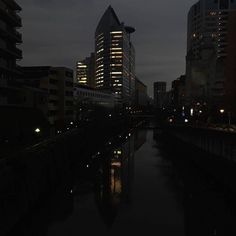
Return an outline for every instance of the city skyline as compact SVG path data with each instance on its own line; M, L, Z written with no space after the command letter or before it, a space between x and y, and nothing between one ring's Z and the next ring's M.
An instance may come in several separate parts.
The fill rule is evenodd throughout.
M126 2L122 1L99 1L99 3L94 1L77 1L71 0L66 2L58 0L56 6L54 1L30 1L20 0L19 2L23 9L21 15L23 19L23 27L21 30L23 34L23 59L20 64L23 65L41 65L66 66L75 70L76 61L86 57L92 51L94 51L94 32L97 23L106 8L111 4L122 20L127 24L134 25L137 30L133 39L137 56L136 71L137 75L148 87L148 93L151 97L153 93L153 82L158 81L166 81L170 88L170 82L185 72L185 64L187 33L187 15L189 8L195 1L186 1L179 3L170 0L160 3L151 0L148 5L140 1L135 1L135 6L133 1ZM165 22L162 21L165 16ZM149 17L142 17L144 15Z

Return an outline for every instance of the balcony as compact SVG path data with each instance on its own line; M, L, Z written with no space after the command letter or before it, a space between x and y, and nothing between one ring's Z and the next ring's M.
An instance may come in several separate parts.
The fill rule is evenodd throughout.
M18 43L22 43L22 35L20 33L13 29L10 29L4 30L0 28L0 37L7 39L12 42Z
M10 47L10 51L15 55L16 59L22 59L22 51L19 49L15 47L11 48Z
M3 56L9 58L7 57L18 59L22 59L22 51L19 49L15 47L8 47L10 48L4 49L0 48L0 54L1 52Z
M23 9L13 0L3 0L4 3L8 5L11 9L20 11Z
M3 20L16 27L21 27L22 25L22 21L21 19L14 11L7 9L0 8L0 18Z

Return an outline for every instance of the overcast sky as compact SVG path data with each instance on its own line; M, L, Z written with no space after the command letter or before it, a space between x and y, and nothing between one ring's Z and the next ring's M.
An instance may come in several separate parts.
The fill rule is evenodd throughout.
M153 82L158 81L167 81L169 85L171 81L175 79L185 72L186 39L187 23L187 14L190 7L196 0L108 0L16 0L23 8L21 13L23 24L22 32L24 41L22 46L24 59L22 60L21 65L29 66L36 65L65 66L74 69L77 60L83 59L91 53L94 49L94 33L99 20L108 6L112 5L122 23L136 27L136 32L132 36L132 40L136 50L136 75L148 86L149 96L153 94Z

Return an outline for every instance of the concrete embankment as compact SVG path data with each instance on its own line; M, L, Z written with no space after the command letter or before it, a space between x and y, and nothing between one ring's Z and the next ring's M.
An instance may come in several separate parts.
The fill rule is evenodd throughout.
M164 139L168 144L170 146L179 150L179 152L187 152L190 159L194 159L195 162L202 168L213 175L221 182L227 186L236 193L235 181L236 177L236 133L232 132L228 132L219 130L187 126L183 126L171 125L164 128Z

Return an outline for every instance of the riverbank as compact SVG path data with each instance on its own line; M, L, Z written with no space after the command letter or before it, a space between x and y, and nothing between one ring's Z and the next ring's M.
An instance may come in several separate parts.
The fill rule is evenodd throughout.
M74 165L78 165L87 161L97 155L101 155L103 149L108 148L114 143L122 140L128 138L129 134L127 131L140 124L139 122L131 123L124 119L114 120L110 119L102 122L98 125L94 123L75 129L71 130L52 139L44 141L26 149L6 157L0 160L0 197L1 195L0 208L1 219L0 231L1 235L6 234L20 218L36 205L46 194L54 192L70 172Z

